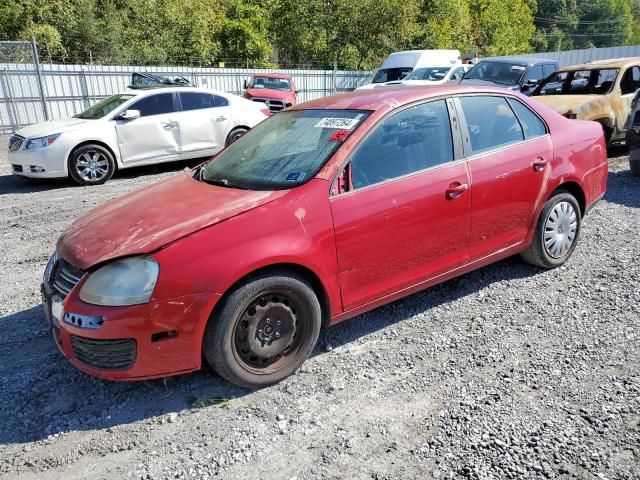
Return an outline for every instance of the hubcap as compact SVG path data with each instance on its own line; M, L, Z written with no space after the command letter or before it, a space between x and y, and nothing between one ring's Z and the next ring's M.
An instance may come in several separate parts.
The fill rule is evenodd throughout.
M577 214L573 206L568 202L563 201L556 204L550 212L545 223L545 228L543 236L544 244L546 250L549 255L554 258L560 258L567 254L575 241L578 224Z
M250 369L263 371L268 368L277 368L282 361L286 361L287 356L295 351L298 345L304 329L301 313L295 301L292 297L281 292L264 294L255 300L248 306L240 317L236 325L234 337L234 344L237 355L243 364Z
M106 156L102 153L97 151L91 150L80 155L76 162L76 170L82 179L89 182L94 182L103 178L107 175L109 166Z

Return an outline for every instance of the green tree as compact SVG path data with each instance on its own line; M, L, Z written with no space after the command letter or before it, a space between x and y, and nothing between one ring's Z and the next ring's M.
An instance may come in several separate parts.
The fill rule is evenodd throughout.
M633 19L629 0L579 0L577 4L580 23L574 37L575 44L579 48L602 47L625 44L631 35L632 23Z
M509 2L502 0L474 0L469 4L473 27L473 36L482 54L493 56L498 55L509 55L526 53L531 50L530 41L535 30L531 8L525 0L513 0Z
M241 0L231 0L226 11L226 15L222 22L220 37L223 58L233 59L245 59L255 65L260 66L267 65L272 52L272 47L268 39L269 27L268 11L265 7Z
M421 33L416 40L416 47L431 49L458 49L462 51L468 51L475 50L472 35L472 24L468 0L423 0L418 20L421 27Z

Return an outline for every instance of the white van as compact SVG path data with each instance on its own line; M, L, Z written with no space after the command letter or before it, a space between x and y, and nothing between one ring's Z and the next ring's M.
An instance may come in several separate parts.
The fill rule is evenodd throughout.
M439 67L446 66L450 66L460 63L460 54L459 50L412 50L392 53L373 74L369 84L360 87L357 89L371 89L386 83L402 80L416 68L431 66Z

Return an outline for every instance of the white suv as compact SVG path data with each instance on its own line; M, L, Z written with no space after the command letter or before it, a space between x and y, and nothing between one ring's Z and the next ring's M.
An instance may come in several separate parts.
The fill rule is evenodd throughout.
M108 97L72 118L43 122L25 127L10 137L8 158L14 174L34 178L70 177L79 184L92 185L104 183L112 176L115 170L136 166L215 155L269 115L265 107L235 95L209 90L185 87L175 87L129 91Z

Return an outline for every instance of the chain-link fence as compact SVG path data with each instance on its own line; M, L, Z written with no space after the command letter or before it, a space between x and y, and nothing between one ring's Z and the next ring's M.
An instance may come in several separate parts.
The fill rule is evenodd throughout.
M298 91L298 101L302 102L328 95L352 90L368 81L371 72L361 71L347 71L335 69L310 69L301 67L272 69L238 68L215 68L188 66L145 66L123 65L65 64L39 63L37 44L33 42L0 42L0 131L13 131L23 126L45 120L69 117L81 112L97 101L124 90L130 85L132 72L147 72L172 77L184 77L196 86L242 95L244 81L256 72L271 72L291 75Z

